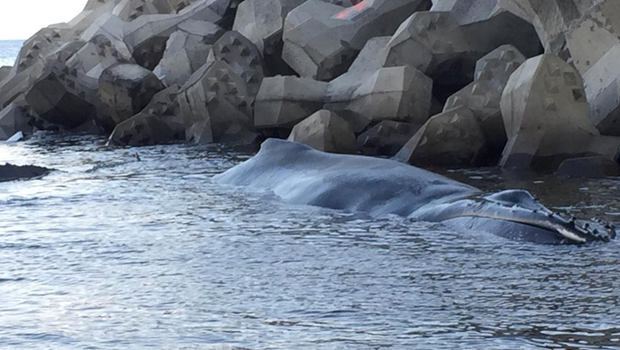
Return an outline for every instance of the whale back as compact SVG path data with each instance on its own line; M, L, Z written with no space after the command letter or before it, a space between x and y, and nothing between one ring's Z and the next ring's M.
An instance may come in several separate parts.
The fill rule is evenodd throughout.
M451 201L478 193L478 189L409 165L386 159L353 155L332 154L319 151L305 145L276 139L269 139L263 143L258 154L251 159L214 178L215 182L237 186L246 186L254 189L271 191L288 203L309 205L341 210L367 212L374 216L381 216L391 214L407 216L426 205L434 205Z

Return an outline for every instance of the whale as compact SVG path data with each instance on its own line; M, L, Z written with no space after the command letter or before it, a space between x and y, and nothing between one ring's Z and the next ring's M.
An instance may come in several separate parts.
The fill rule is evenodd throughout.
M614 225L598 220L578 220L573 217L566 217L547 208L525 190L506 190L495 193L486 193L474 187L407 164L388 159L364 156L328 153L316 150L303 144L277 139L267 139L255 156L214 177L212 181L222 185L244 187L271 192L285 202L298 205L307 205L351 212L365 213L375 218L396 215L410 220L441 223L459 230L490 233L508 239L545 244L585 244L591 242L608 242L617 235Z

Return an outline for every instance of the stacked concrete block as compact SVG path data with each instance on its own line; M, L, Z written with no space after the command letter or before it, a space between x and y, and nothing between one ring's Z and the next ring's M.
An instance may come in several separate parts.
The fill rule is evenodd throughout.
M233 29L246 37L256 45L260 51L266 54L271 54L278 50L276 46L280 46L284 25L284 21L289 12L298 6L305 2L305 0L246 0L239 5L235 19Z
M615 1L606 0L591 9L579 21L575 21L565 36L572 64L576 67L583 76L586 94L590 109L593 122L603 134L620 136L620 64L617 58L620 51L620 5Z
M422 125L384 120L360 135L357 139L358 145L358 150L363 154L373 156L387 156L391 157L397 154L408 141L412 138Z
M96 114L96 106L91 101L88 96L90 87L84 85L77 75L77 71L68 68L62 64L58 63L46 69L39 79L33 84L25 94L25 99L31 109L43 119L50 123L62 126L67 129L73 129L78 127L92 119Z
M526 59L513 45L503 45L477 61L474 77L474 81L450 97L445 104L444 111L460 106L468 107L473 113L482 128L486 141L486 157L490 165L496 164L507 141L500 105L502 93L510 77Z
M107 106L112 120L117 125L135 115L148 105L152 98L159 92L164 89L163 85L155 75L150 71L136 64L116 64L104 70L99 79L98 90L98 96L101 102Z
M466 107L458 107L434 116L428 120L394 157L398 160L416 165L461 166L470 166L475 164L485 144L484 134L472 112Z
M158 65L164 54L166 43L169 38L178 28L184 22L190 20L199 20L217 24L222 20L230 0L206 0L204 1L196 2L181 11L177 14L159 15L143 15L125 25L123 39L125 43L133 53L133 56L137 63L148 69L153 69Z
M257 47L250 41L238 32L233 31L229 31L214 43L209 55L207 62L222 61L227 63L245 82L250 98L252 102L258 91L262 81L265 76L261 55Z
M371 124L386 120L400 121L404 122L422 124L428 119L432 96L433 81L415 68L408 66L381 68L375 71L357 72L349 72L330 82L325 99L325 108L337 112L351 124L355 132L359 133Z
M253 122L251 104L251 100L244 80L224 61L217 61L211 65L205 66L196 72L185 85L183 92L178 96L182 115L189 120L185 121L188 127L207 118L210 122L213 138L217 142L252 142L256 136L253 130Z
M525 19L534 25L544 47L546 53L560 55L566 50L566 33L576 20L578 20L593 6L601 2L601 0L549 0L545 1L531 0L502 0L501 2L503 7Z
M36 62L44 58L52 51L60 47L68 40L69 34L68 30L50 27L39 30L34 36L33 36L24 42L16 61L15 66L16 72L18 73L26 69Z
M586 151L592 137L599 134L590 119L582 78L577 71L557 56L551 55L542 55L526 61L510 78L502 96L501 109L508 138L508 142L502 156L501 165L508 168L529 168L535 159L544 159L547 164L561 160L569 155L578 155Z
M154 72L163 83L168 86L176 84L184 84L194 72L198 70L207 60L211 51L212 45L224 34L224 30L217 25L203 21L189 20L180 25L177 31L170 36L162 59L154 70Z
M387 67L391 66L410 65L420 70L435 80L435 85L448 93L445 97L458 90L473 80L473 74L475 62L501 45L510 44L514 46L527 57L537 55L541 49L535 31L531 24L509 12L503 11L485 20L465 25L460 24L454 14L447 12L417 12L404 22L393 36L382 55L383 65Z
M112 132L111 143L136 145L175 142L253 142L257 135L287 137L327 151L393 156L417 165L493 165L500 161L504 167L535 167L540 163L558 164L565 159L597 154L607 162L617 160L620 137L598 135L620 135L620 10L613 0L266 0L88 0L85 9L71 21L44 28L26 42L14 67L0 68L0 104L4 134L17 129L22 119L8 118L27 111L28 127ZM522 64L529 57L539 56L543 51L557 56L542 56ZM111 74L119 67L130 67L122 74Z
M374 37L392 35L404 18L417 11L427 9L429 4L423 0L364 0L354 6L346 8L316 0L309 0L289 13L285 21L283 38L284 44L282 56L285 62L299 74L304 77L311 77L318 80L330 80L347 71L356 56L368 40Z
M4 66L0 67L0 83L5 79L9 77L11 73L12 67L13 66Z
M32 117L28 111L23 107L15 104L11 104L0 111L0 141L6 141L14 135L19 132L23 133L25 135L30 135L33 131L32 120L31 122Z
M145 145L164 144L185 141L186 138L185 133L188 126L186 120L180 113L180 107L177 98L182 88L178 85L173 85L155 94L150 102L141 112L122 122L116 126L109 139L109 143L124 145Z
M326 110L320 110L302 121L294 127L288 139L290 141L303 143L322 151L334 153L357 153L357 148L355 134L348 123L333 112Z
M299 122L322 108L328 84L310 79L290 76L278 76L264 79L257 95L255 105L255 127L260 129L265 128L285 128L289 129Z

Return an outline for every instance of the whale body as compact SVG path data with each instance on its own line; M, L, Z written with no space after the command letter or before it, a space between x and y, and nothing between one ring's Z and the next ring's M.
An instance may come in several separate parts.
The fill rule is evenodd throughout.
M593 241L608 241L615 236L615 227L601 222L585 222L564 218L548 209L534 199L529 192L521 190L508 190L493 194L485 194L481 190L434 173L392 160L355 155L332 154L319 151L302 144L270 138L263 143L258 155L213 178L215 182L228 185L249 187L260 190L271 191L287 203L315 206L346 211L367 213L374 217L396 215L420 221L441 222L458 229L484 231L508 238L550 244L581 244Z

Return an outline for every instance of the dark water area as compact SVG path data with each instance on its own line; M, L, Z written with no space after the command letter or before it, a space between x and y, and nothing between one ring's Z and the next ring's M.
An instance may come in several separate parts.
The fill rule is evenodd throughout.
M271 195L212 184L211 177L246 159L250 155L217 147L165 146L127 149L103 147L104 139L41 134L22 144L0 144L0 162L41 165L59 169L43 179L0 184L0 349L403 349L620 349L620 261L618 241L581 247L538 245L511 241L486 234L458 233L438 224L418 223L395 217L374 220L360 215L281 203ZM620 208L617 197L620 179L558 181L552 178L515 180L486 169L450 171L448 175L482 188L526 187L552 208L578 215L596 215L619 222Z

